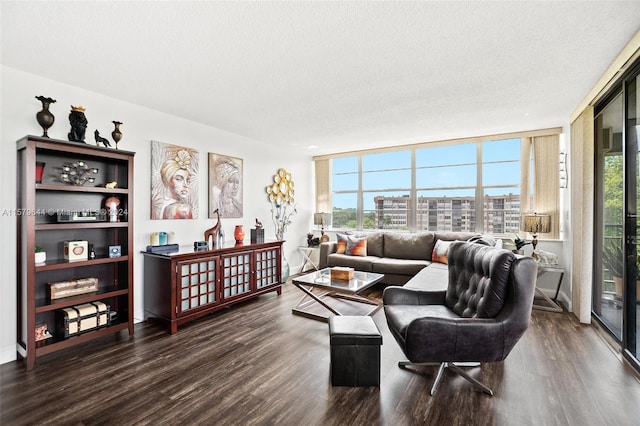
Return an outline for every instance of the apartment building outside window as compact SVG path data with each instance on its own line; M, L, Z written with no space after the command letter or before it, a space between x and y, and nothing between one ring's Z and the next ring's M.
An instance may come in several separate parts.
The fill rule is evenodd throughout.
M332 181L333 227L340 229L379 229L489 232L499 234L518 232L520 212L519 197L521 138L432 147L341 157L332 160Z

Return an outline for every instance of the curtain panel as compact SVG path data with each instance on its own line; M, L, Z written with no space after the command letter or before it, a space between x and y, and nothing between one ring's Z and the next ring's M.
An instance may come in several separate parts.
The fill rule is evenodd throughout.
M549 214L551 217L551 233L543 235L543 238L559 239L559 227L560 215L558 207L559 203L559 135L550 135L531 138L532 142L534 161L534 211L540 214Z
M594 173L594 108L589 105L571 124L571 165L570 170L574 170L570 180L571 194L571 227L570 234L572 251L571 256L571 286L573 311L581 323L591 324L593 265L593 237Z
M332 213L331 196L331 184L330 163L330 159L322 159L320 160L315 160L315 199L315 212L322 213Z
M521 165L520 163L521 170L520 193L520 213L521 215L529 213L533 207L532 204L532 196L530 184L532 171L530 170L531 158L531 153L532 137L521 137Z

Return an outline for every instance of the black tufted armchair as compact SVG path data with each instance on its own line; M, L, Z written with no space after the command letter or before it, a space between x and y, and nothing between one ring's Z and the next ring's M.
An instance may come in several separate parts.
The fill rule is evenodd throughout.
M432 396L446 368L451 369L488 394L493 395L491 389L473 378L460 368L463 364L477 366L481 362L496 362L504 360L529 326L537 271L537 264L533 258L516 256L509 251L467 242L456 242L450 245L448 256L448 286L446 291L425 291L394 287L387 287L383 294L384 311L390 331L409 360L399 362L400 368L417 364L439 364L440 368L431 390Z

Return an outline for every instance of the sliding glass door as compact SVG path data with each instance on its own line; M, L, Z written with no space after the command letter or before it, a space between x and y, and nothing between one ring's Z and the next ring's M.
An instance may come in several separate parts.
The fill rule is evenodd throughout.
M596 251L601 252L600 261L595 263L593 294L593 307L594 313L611 333L620 341L622 340L623 274L624 269L623 262L623 183L624 179L623 164L623 93L619 93L596 115L594 126L595 131L597 180L596 187L596 206L595 213L597 225L596 234Z
M640 102L637 91L640 80L640 67L625 76L616 90L597 106L594 125L595 137L596 192L595 201L595 259L601 259L594 264L593 303L593 316L620 342L625 358L638 367L638 359L640 311L637 304L640 299L640 278L638 274L640 234Z
M638 201L640 200L640 119L640 101L637 90L640 79L640 72L625 82L626 105L625 110L625 156L626 160L625 185L625 203L626 215L625 238L625 279L623 316L623 342L625 354L638 361L638 335L637 331L640 318L637 301L639 295L638 287L640 283L638 272L638 246L640 242L639 232L640 228Z

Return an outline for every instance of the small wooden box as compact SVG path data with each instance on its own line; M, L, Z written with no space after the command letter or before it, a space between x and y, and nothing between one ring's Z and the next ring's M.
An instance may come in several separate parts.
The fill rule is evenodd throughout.
M264 243L264 229L251 229L250 232L250 240L252 244L260 243Z
M64 259L69 261L84 260L88 259L88 241L64 241Z
M98 278L93 278L85 278L59 282L49 283L50 297L51 301L72 296L90 293L98 291L98 285L99 283Z
M45 340L50 337L51 337L50 333L48 331L48 327L46 323L37 323L35 327L35 341L37 342Z
M349 280L354 278L354 269L349 267L335 267L331 268L331 278L337 280Z
M56 333L65 338L77 335L81 333L94 330L98 328L108 326L110 323L109 305L99 301L88 303L74 306L57 311L58 315Z

